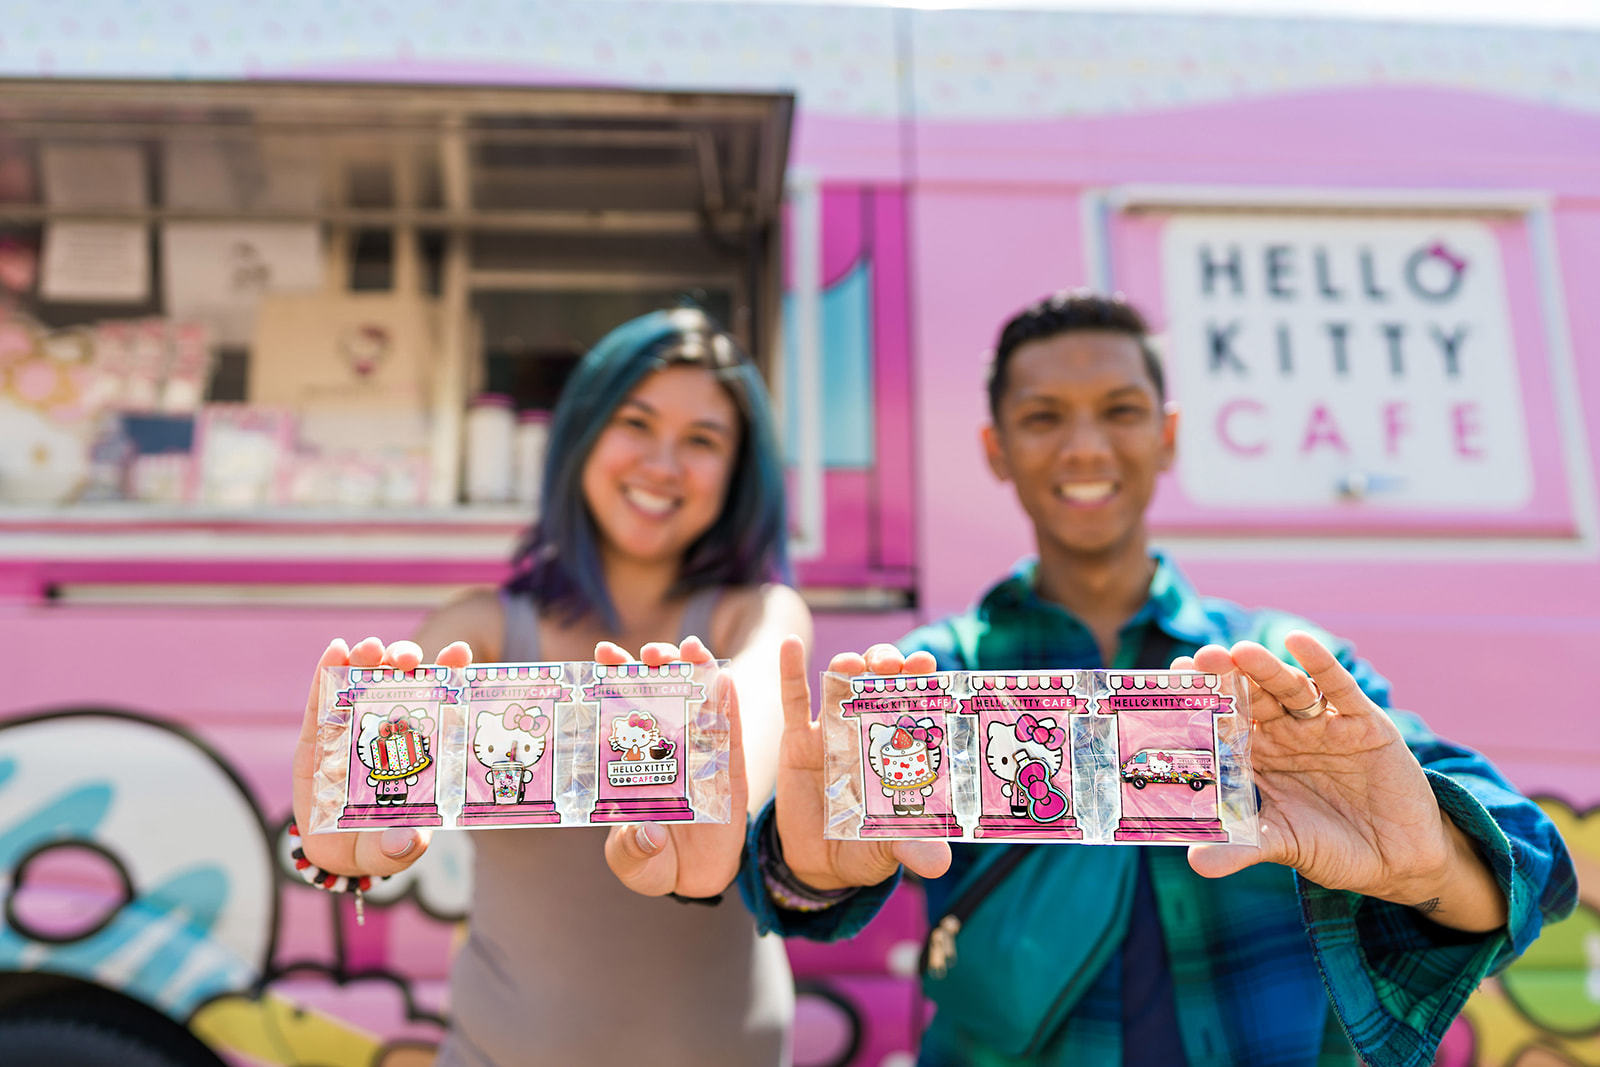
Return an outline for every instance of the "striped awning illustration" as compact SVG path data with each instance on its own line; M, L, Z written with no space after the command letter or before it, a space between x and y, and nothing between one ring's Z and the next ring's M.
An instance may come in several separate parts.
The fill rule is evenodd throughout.
M690 663L671 663L654 667L639 663L616 665L597 664L593 665L596 679L654 679L687 678L692 676L695 665Z
M564 673L565 665L561 663L547 664L499 664L473 665L466 668L466 678L472 682L550 681L560 679Z
M975 673L967 675L970 685L976 691L1007 690L1017 691L1034 690L1069 690L1075 683L1076 677L1074 673L1052 672L1029 672L1025 673Z
M947 674L876 676L858 676L851 679L852 692L858 695L925 692L938 692L948 689L951 675Z
M1113 672L1108 675L1108 684L1113 691L1139 690L1215 690L1219 680L1218 675L1178 671L1147 672Z
M445 684L450 678L451 668L433 665L429 665L405 671L390 667L363 668L349 667L349 679L351 684L370 684L386 682L419 682L433 684Z

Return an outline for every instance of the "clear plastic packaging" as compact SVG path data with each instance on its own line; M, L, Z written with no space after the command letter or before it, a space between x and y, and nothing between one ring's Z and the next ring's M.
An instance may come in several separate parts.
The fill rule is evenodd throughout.
M1057 671L946 672L942 674L894 676L823 674L822 716L825 748L825 837L844 840L937 838L976 841L1076 842L1097 844L1217 841L1257 843L1258 813L1251 766L1248 706L1240 676L1180 671Z
M308 832L411 826L450 828L589 825L636 821L728 823L731 817L728 723L717 694L722 663L611 666L585 662L473 665L463 668L427 666L404 672L391 668L325 667L322 678L316 770Z

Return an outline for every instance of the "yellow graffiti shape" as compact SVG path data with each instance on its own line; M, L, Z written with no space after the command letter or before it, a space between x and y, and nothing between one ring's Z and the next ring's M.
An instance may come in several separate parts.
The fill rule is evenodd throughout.
M1476 1064L1485 1067L1600 1067L1600 814L1600 807L1581 815L1564 801L1546 797L1537 800L1558 828L1572 855L1578 876L1580 904L1571 917L1546 927L1537 941L1496 980L1485 982L1463 1011L1475 1034Z
M362 1065L375 1063L383 1044L373 1035L357 1029L344 1020L309 1010L269 991L257 999L241 996L221 998L206 1005L191 1020L190 1027L197 1037L214 1049L245 1057L272 1067L298 1067L303 1064L339 1064Z

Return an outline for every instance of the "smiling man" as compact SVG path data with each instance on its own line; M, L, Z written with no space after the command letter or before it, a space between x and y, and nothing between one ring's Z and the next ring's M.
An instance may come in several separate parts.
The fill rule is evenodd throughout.
M941 943L942 973L924 976L937 1008L918 1059L936 1065L1265 1063L1411 1065L1430 1063L1442 1034L1480 980L1510 962L1548 921L1571 911L1576 891L1571 861L1551 823L1478 755L1435 737L1414 715L1388 710L1389 685L1343 643L1296 617L1199 595L1172 561L1149 548L1146 514L1158 476L1173 464L1177 420L1142 316L1123 301L1078 292L1050 298L1022 311L1003 327L990 370L985 452L995 475L1011 484L1034 531L1037 551L963 613L830 665L834 672L1165 667L1242 672L1249 680L1253 770L1261 800L1261 844L1126 848L824 840L823 752L798 639L783 648L785 722L776 799L752 824L739 885L761 928L823 940L852 936L892 892L902 863L926 878L929 916ZM653 856L618 853L611 866L626 883L642 885Z

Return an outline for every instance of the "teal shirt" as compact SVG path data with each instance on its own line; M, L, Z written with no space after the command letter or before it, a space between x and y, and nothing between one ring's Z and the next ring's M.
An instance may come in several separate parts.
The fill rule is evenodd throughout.
M1190 1063L1347 1064L1359 1056L1374 1067L1429 1064L1448 1026L1482 978L1503 968L1533 940L1544 921L1562 917L1575 907L1576 883L1571 861L1551 822L1477 754L1437 738L1412 714L1390 711L1446 812L1479 845L1510 905L1510 920L1503 931L1474 936L1438 926L1407 907L1316 886L1287 868L1266 864L1214 881L1192 872L1180 847L1147 847L1150 875L1170 964L1184 1053ZM1107 666L1089 629L1059 606L1035 595L1032 560L988 591L974 610L914 630L898 645L934 652L941 670L1149 667L1135 662L1154 625L1180 655L1206 644L1254 640L1284 656L1283 636L1304 628L1326 643L1373 701L1388 708L1390 686L1344 643L1295 616L1199 596L1176 567L1159 555L1148 601L1121 630L1116 660ZM1115 951L1063 1020L1019 1055L1020 1041L994 1039L1006 1019L964 1017L959 1002L944 1002L925 1035L919 1063L975 1065L1113 1063L1121 1061L1121 959ZM761 929L821 940L849 937L871 919L897 880L863 890L838 907L804 914L779 910L765 892L754 857L771 805L754 823L739 886ZM1045 851L1026 865L1096 865L1095 878L1117 876L1113 868L1136 861L1132 849L1018 845ZM957 844L951 872L926 884L930 920L938 920L992 846ZM958 967L1000 967L1007 955L1004 943L974 944L958 940ZM1031 933L1059 940L1099 935L1074 924L1069 900L1058 910L1057 929ZM1037 878L1072 876L1072 868L1039 868ZM1009 879L984 906L1021 889Z

